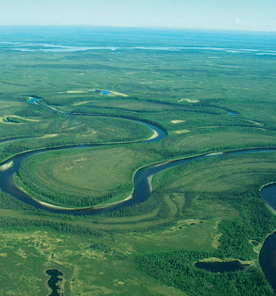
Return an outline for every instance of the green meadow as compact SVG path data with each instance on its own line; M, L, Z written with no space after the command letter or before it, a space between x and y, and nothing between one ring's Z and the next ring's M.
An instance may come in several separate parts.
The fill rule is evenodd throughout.
M154 158L154 154L146 154L140 149L132 149L125 146L121 147L108 147L98 147L82 149L72 149L65 152L61 151L41 154L30 158L22 165L18 173L18 182L30 195L41 200L58 205L71 207L90 206L107 200L113 203L118 195L123 199L130 195L133 189L132 180L134 172L149 161ZM38 192L35 188L39 188Z
M247 46L241 39L221 41L216 39L195 41L161 35L156 37L157 46L180 46L182 50L134 49L130 45L150 47L153 42L149 36L143 38L124 36L118 41L114 36L110 39L120 48L113 50L102 49L79 51L41 51L41 43L54 44L59 39L62 45L111 46L98 34L92 42L90 35L75 35L69 40L56 33L52 35L37 35L30 33L20 36L13 34L9 37L11 41L20 40L27 50L19 51L17 45L0 44L0 160L2 164L14 156L28 151L49 148L68 148L37 154L24 160L14 177L17 186L34 198L57 206L77 208L123 201L133 192L133 177L140 168L157 163L204 154L214 154L209 157L161 171L152 177L152 195L144 202L95 215L76 215L56 214L30 206L3 191L0 196L0 268L1 295L50 295L48 269L57 269L63 273L59 294L72 295L275 295L259 264L258 255L266 237L276 229L276 214L262 202L259 190L263 185L276 180L276 151L233 155L213 155L218 152L255 148L276 148L275 83L275 56L250 52L236 53L211 48L240 48ZM241 271L218 273L197 269L193 264L200 260L227 261L236 259L246 263L247 267ZM154 133L136 120L152 124L164 130L168 136L162 140L145 143ZM262 48L261 44L253 40L251 45L259 50L270 49L269 42ZM29 97L39 97L38 104L28 104ZM197 42L199 46L209 48L194 49ZM106 96L101 90L110 91Z

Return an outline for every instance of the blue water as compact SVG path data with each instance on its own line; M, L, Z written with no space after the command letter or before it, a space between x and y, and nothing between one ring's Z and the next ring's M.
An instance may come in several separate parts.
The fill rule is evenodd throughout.
M31 52L38 51L59 53L66 52L70 52L104 50L116 51L125 50L136 50L159 51L164 51L177 52L181 51L185 52L190 51L212 51L223 52L231 54L247 54L251 55L260 56L265 55L276 56L276 51L272 50L265 50L251 49L249 50L245 48L233 48L201 47L195 47L191 46L185 47L178 46L172 47L162 46L150 47L152 46L144 47L130 47L120 46L114 47L110 46L100 47L95 47L73 46L60 46L60 47L53 45L46 48L43 45L38 47L36 43L26 45L22 42L20 46L17 45L11 46L7 49L12 50L26 52Z
M38 100L40 99L36 97L30 97L28 101L29 104L36 105Z
M110 91L102 90L101 91L101 95L106 96L110 94L112 93Z
M220 272L221 273L242 270L244 270L245 266L241 264L238 260L232 260L234 261L224 262L199 262L195 263L195 267L206 270L216 273Z
M274 183L269 185L268 185L262 188L261 193L262 198L275 212L276 210L276 184Z
M48 280L48 284L51 289L52 289L52 293L48 296L61 296L61 293L60 295L59 291L60 290L58 282L62 281L61 276L63 276L63 273L56 269L50 269L52 270L47 270L46 273L52 277Z
M0 27L0 50L34 51L53 52L52 53L86 51L90 50L97 51L101 50L116 51L128 50L175 51L202 51L223 52L230 55L235 54L251 55L258 56L267 55L276 56L275 43L276 33L233 32L198 30L175 30L120 28L96 27L98 28L88 27L18 27Z

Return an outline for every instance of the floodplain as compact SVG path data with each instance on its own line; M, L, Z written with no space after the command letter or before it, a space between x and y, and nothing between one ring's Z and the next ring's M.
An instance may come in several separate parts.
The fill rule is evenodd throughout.
M276 180L276 156L275 73L276 53L273 46L275 39L274 34L215 32L74 28L0 28L0 64L2 70L0 74L0 162L8 172L13 156L33 150L58 149L29 157L23 161L13 179L18 187L35 199L63 207L82 207L113 203L124 200L132 194L134 174L142 168L158 163L207 154L205 158L163 170L152 177L150 196L145 202L109 210L93 215L75 215L57 214L31 206L2 190L0 201L1 246L0 251L0 290L2 295L50 295L47 270L57 270L63 273L58 292L68 295L275 295L272 283L268 281L260 265L258 255L266 239L276 228L276 214L261 200L260 187ZM212 262L225 262L238 260L247 266L242 270L219 273L197 268L194 264L205 260ZM152 129L138 122L148 123L164 130L167 137L157 141L145 141L153 135ZM247 149L248 153L228 155L223 151L237 151ZM38 104L28 104L29 97L36 97ZM255 154L249 153L252 148L264 149Z

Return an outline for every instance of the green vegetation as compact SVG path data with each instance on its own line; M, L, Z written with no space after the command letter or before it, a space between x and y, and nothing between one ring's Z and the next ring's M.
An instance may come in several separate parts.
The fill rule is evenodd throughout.
M123 35L119 38L84 31L80 34L68 32L69 39L58 31L49 33L46 29L44 33L5 34L0 30L3 42L21 42L29 51L20 51L21 45L6 43L0 44L0 86L0 163L18 154L30 150L88 144L94 147L59 150L38 154L24 160L15 177L16 184L35 198L57 205L80 207L118 201L126 198L133 190L133 177L137 169L157 162L228 150L258 147L269 148L276 147L275 86L275 56L258 55L254 52L233 53L209 48L256 48L260 51L274 49L274 44L251 39L246 44L238 38L231 40L224 38L186 39L173 33L150 36ZM258 255L265 238L276 229L276 216L261 200L259 190L261 186L276 179L275 151L265 153L210 157L166 170L154 175L152 181L152 194L146 202L90 216L55 214L26 204L3 191L0 195L0 251L1 263L0 290L2 295L48 295L46 269L57 269L63 272L62 292L68 295L276 295L265 278L258 261ZM194 262L212 257L223 260L238 259L249 261L250 266L243 271L216 274L195 268ZM106 47L111 43L120 48L113 51L103 49L68 52L46 52L37 50L44 44L80 45ZM160 142L141 143L152 136L152 130L132 120L138 120L154 124L167 132L168 136ZM153 42L155 46L181 46L180 50L136 49L130 48L152 46ZM38 105L27 104L30 95L40 97ZM105 96L100 90L109 90L110 94ZM203 46L200 50L188 46Z
M199 253L195 252L179 251L180 252L167 253L163 253L137 258L136 262L142 270L146 271L150 275L161 280L163 282L170 286L173 286L183 291L186 291L188 295L242 295L274 295L272 289L267 286L265 278L261 271L253 267L250 267L243 271L230 272L214 274L210 272L197 269L192 263L215 254L210 253ZM250 282L250 286L246 284Z
M57 205L72 207L86 207L101 203L105 201L112 202L116 201L116 195L123 199L130 195L133 189L132 178L135 170L153 159L155 155L146 154L139 148L134 149L124 147L101 147L81 149L72 149L65 151L58 151L36 155L26 160L20 167L17 178L17 184L32 196L38 199Z

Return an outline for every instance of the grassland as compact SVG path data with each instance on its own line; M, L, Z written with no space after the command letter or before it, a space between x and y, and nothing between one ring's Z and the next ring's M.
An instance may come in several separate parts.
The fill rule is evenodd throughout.
M42 154L29 158L21 167L18 176L18 185L23 187L25 191L35 198L58 205L74 207L89 206L105 201L112 202L124 199L131 194L133 189L132 180L135 171L143 165L155 159L156 155L145 154L141 149L133 149L125 147L99 147L85 150L75 149ZM39 192L34 189L39 187Z
M185 48L189 45L240 48L248 46L262 50L262 46L253 39L246 46L241 39L187 40L173 34L171 38L154 36L156 45L163 46L168 44L186 47L180 50L134 49L129 46L152 46L152 36L142 38L125 35L118 41L113 35L106 41L103 36L84 33L73 35L70 41L57 31L40 35L36 33L5 34L0 30L4 40L23 42L31 51L12 50L9 44L0 44L0 87L0 162L24 151L46 147L86 144L103 144L97 147L49 152L28 158L20 167L17 182L34 197L57 204L79 206L123 199L132 191L133 174L138 168L152 163L207 153L256 147L276 147L275 86L275 57L271 55L260 55L250 52L240 54L219 50ZM152 196L144 203L95 216L80 216L58 215L36 209L19 201L4 192L0 195L1 261L0 291L2 295L50 295L45 270L55 268L63 272L62 288L66 295L202 295L201 287L182 286L183 283L201 282L207 296L216 295L211 286L218 286L220 295L274 295L259 266L258 253L267 235L276 229L276 217L260 199L259 189L262 185L275 180L275 152L208 158L160 172L152 180ZM213 275L208 271L199 272L193 265L196 260L210 258L249 260L254 265L244 271L225 276ZM55 43L57 39L64 45L107 46L111 42L120 48L112 51L102 49L71 52L45 52L37 50L41 43ZM127 119L136 119L152 123L164 129L168 135L163 141L148 143L129 143L149 138L153 134L149 128ZM30 95L41 98L39 106L26 104ZM181 268L175 268L172 263L183 257ZM106 96L95 90L106 90L114 92ZM45 106L50 106L71 116L50 110ZM175 282L169 275L175 275L176 270L180 271ZM268 41L264 48L269 49Z
M233 191L237 190L238 191L260 188L265 180L274 180L275 176L275 154L271 152L258 153L260 154L241 156L223 156L216 158L211 156L203 165L199 161L195 164L183 166L178 168L172 169L159 173L154 179L155 183L162 184L162 180L166 180L170 185L165 185L168 190L176 191L207 192L222 192L230 190ZM175 173L171 172L175 169Z

